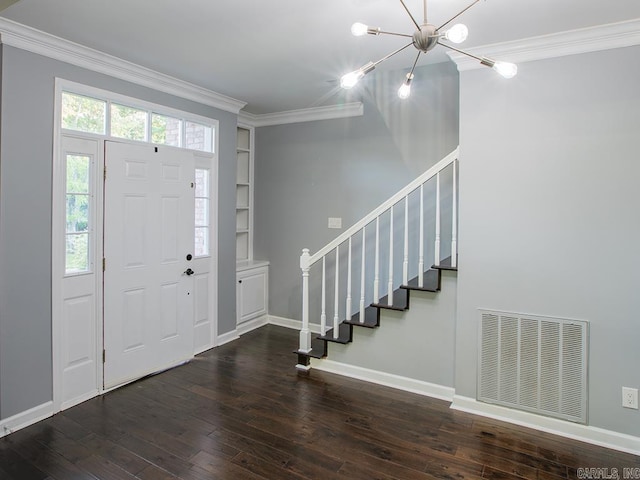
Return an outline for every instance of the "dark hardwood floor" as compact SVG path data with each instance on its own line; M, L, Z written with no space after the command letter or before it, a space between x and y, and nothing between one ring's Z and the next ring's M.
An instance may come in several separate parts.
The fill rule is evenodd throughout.
M318 371L299 376L294 368L298 332L268 325L233 342L200 355L189 364L137 382L80 405L0 440L0 479L141 479L145 480L184 479L445 479L512 478L545 479L578 478L578 468L617 468L622 479L623 468L640 467L640 457L629 455L451 410L448 403Z

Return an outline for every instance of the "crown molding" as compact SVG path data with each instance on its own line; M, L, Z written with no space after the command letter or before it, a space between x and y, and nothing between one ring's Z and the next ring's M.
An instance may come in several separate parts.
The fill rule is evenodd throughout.
M57 37L4 18L0 18L0 43L71 64L169 94L236 114L245 106L246 102L241 101L176 78L135 64L76 43Z
M246 112L240 112L238 120L250 126L259 127L279 125L312 121L353 117L363 115L363 104L360 102L354 102L339 105L293 110L264 114L253 114Z
M640 18L621 22L579 29L553 34L471 48L467 50L470 54L519 63L618 48L633 46L640 44ZM454 51L447 51L448 56L457 64L459 72L483 67L478 60Z

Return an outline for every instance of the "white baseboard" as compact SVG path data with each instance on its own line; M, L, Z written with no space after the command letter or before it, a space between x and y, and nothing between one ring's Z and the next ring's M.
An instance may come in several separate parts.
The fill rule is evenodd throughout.
M268 323L268 315L263 315L263 316L244 322L238 325L236 329L237 335L241 336L255 329L262 327Z
M326 359L317 359L311 358L311 364L312 368L349 377L374 383L446 401L452 401L455 392L453 388L434 384L397 375L342 363Z
M301 330L302 326L302 321L298 320L282 317L272 315L268 315L268 323L274 325L296 330ZM316 324L310 323L310 332L320 334L320 325Z
M216 347L218 347L236 340L239 339L239 335L236 329L235 329L231 331L217 336L215 344Z
M450 408L491 418L576 440L637 455L640 455L640 437L634 436L590 426L570 422L490 404L480 402L472 398L456 395Z
M86 393L75 398L62 403L59 411L65 410L72 407L89 400L101 394L97 388L96 390Z
M0 421L0 438L13 432L31 425L52 416L54 414L53 407L53 402L50 401L8 418Z

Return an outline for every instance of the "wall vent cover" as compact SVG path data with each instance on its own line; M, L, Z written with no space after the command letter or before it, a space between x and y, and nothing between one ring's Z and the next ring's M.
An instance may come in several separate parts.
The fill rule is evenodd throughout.
M582 321L542 317L484 310L480 310L481 317L477 400L580 423L587 423L587 364L588 322Z

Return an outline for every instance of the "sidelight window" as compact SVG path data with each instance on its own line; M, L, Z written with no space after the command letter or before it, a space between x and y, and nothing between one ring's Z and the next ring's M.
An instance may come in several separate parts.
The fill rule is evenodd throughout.
M194 221L195 229L195 257L210 255L209 241L210 237L210 173L209 169L195 168L195 217Z
M90 245L92 225L92 196L91 187L92 159L89 155L67 154L65 158L66 181L65 246L65 274L72 274L91 272L91 259Z

